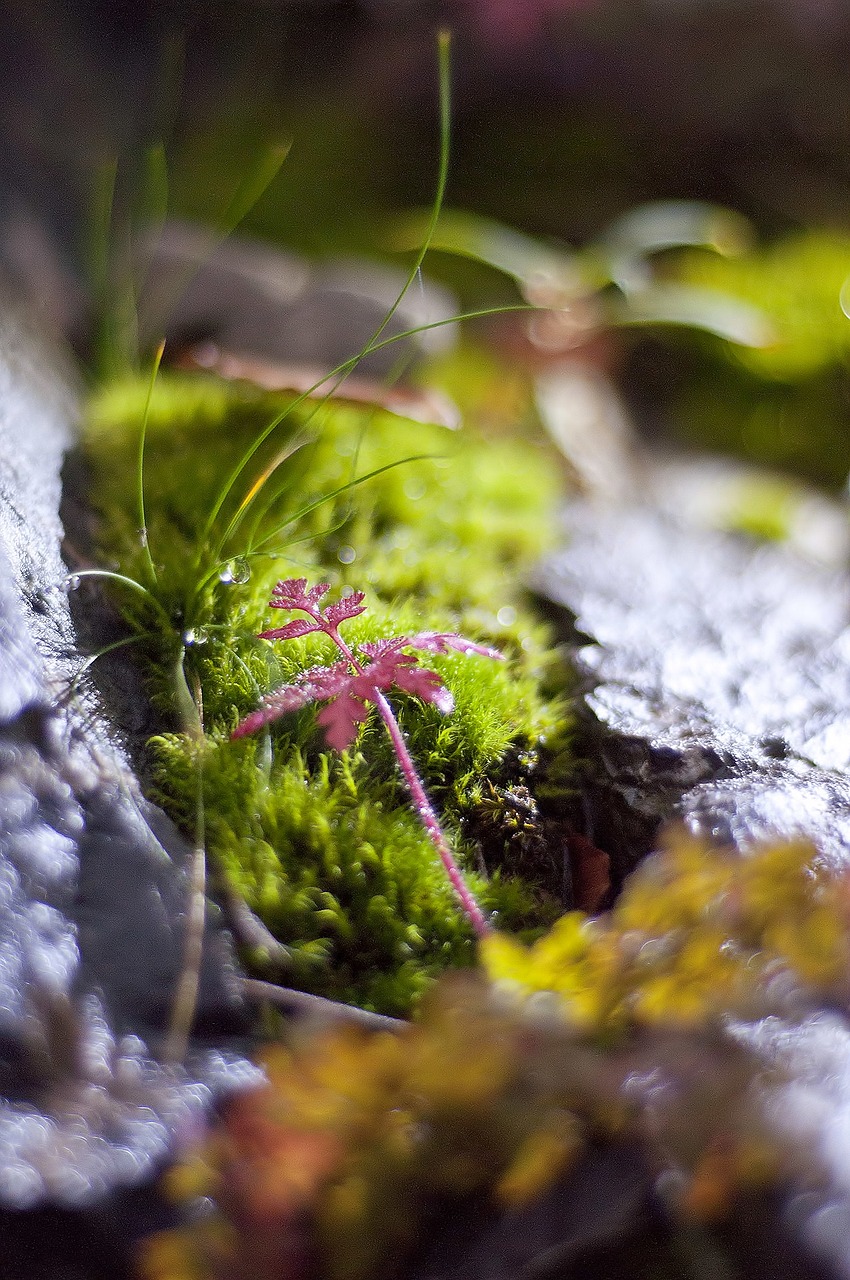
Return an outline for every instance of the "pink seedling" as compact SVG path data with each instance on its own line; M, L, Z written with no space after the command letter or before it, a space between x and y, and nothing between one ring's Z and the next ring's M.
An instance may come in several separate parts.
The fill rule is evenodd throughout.
M264 697L259 707L240 722L232 736L237 738L251 733L287 714L317 701L326 703L318 715L328 745L340 751L352 744L373 703L384 722L414 807L479 938L489 932L489 925L465 881L433 809L386 694L393 688L430 702L445 714L453 710L454 698L435 671L420 666L418 656L408 650L443 653L452 650L501 660L504 656L495 649L475 643L455 633L425 632L394 637L356 646L366 661L356 656L339 634L340 624L364 612L364 592L356 592L320 610L320 603L330 588L325 582L306 590L306 578L278 581L269 606L307 615L260 634L266 640L288 640L316 632L327 634L343 656L343 661L311 668Z

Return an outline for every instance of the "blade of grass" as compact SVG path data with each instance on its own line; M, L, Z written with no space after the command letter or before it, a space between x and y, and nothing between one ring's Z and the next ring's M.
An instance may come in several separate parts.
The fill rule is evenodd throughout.
M252 554L279 534L287 525L305 517L340 495L344 494L393 469L409 463L426 460L431 460L443 456L435 454L418 454L396 460L346 482L302 507L285 521L280 527L264 537L253 549Z
M293 398L267 425L250 444L229 475L209 513L199 540L199 550L196 562L197 567L208 546L213 527L227 499L252 459L272 433L295 411L306 401L314 397L316 391L337 379L327 396L318 402L315 412L322 406L348 373L354 370L366 353L366 347L354 356L343 362L316 381L313 385ZM426 332L452 324L516 312L534 312L542 309L526 302L504 306L487 307L459 313L454 316L420 324L373 342L368 353L376 352Z
M137 506L139 521L139 531L142 541L144 561L151 589L155 590L157 585L157 576L149 545L146 519L144 485L144 463L147 429L153 392L165 348L165 341L162 339L156 350L147 391L139 439L137 463Z
M207 540L223 505L239 477L265 439L284 420L285 416L326 383L331 382L329 396L368 353L377 349L382 335L396 313L410 287L417 278L435 231L444 199L448 174L451 113L450 86L450 34L444 30L438 34L439 142L439 155L437 185L428 226L416 259L397 297L368 341L356 356L340 365L299 396L278 418L273 420L247 452L231 474L219 498L213 507L202 537L202 544Z
M171 629L171 620L155 594L149 589L135 579L115 571L99 569L84 569L67 575L66 583L70 584L85 578L100 578L117 582L142 595L150 605L159 618Z
M190 692L185 675L185 646L179 657L179 671L193 712L183 716L185 732L194 740L196 765L196 802L194 843L191 857L182 959L163 1056L166 1062L181 1062L186 1055L189 1038L197 1009L206 921L206 846L204 783L204 732L200 685L197 681L194 695Z

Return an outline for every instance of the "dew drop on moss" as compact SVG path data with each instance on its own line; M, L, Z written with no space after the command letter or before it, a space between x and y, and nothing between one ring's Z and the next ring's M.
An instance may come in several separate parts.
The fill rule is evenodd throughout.
M356 549L349 545L340 546L337 556L338 560L345 565L353 563L356 557Z

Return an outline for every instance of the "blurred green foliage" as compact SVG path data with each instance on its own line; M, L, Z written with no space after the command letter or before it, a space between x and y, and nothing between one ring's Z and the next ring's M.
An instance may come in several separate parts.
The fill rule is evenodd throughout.
M729 452L806 477L836 490L845 484L850 466L850 321L842 310L841 297L850 273L850 238L837 232L801 231L739 258L725 259L695 251L678 256L671 269L677 278L689 284L714 288L761 308L774 328L774 341L760 349L745 349L704 340L693 344L687 371L679 371L677 392L666 408L669 429L684 442Z

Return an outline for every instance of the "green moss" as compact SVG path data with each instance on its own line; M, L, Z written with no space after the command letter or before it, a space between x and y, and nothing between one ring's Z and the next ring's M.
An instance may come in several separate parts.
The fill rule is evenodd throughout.
M456 709L449 718L402 695L393 699L411 751L467 865L475 866L475 851L459 834L481 791L481 780L515 754L564 737L563 675L552 656L550 632L531 611L517 584L524 566L542 551L550 532L558 482L547 456L532 444L411 423L379 410L305 403L200 376L162 374L154 390L148 421L145 484L148 543L164 614L155 615L138 593L121 602L134 626L150 632L145 664L152 695L166 711L173 707L175 662L202 691L205 744L201 750L181 732L163 733L149 744L154 793L190 834L195 820L198 764L202 760L207 846L216 863L294 956L293 982L390 1012L405 1011L440 967L473 962L472 940L428 840L409 808L388 741L378 718L364 726L356 748L340 758L323 749L312 709L286 718L256 738L231 742L228 734L268 689L331 657L324 636L271 645L255 634L270 624L269 597L276 579L297 574L367 590L368 612L349 624L350 643L422 629L456 630L504 649L506 663L454 654L432 658L455 697ZM108 387L91 404L87 442L104 559L144 581L146 552L139 540L136 460L146 389L137 381ZM554 906L545 894L499 875L475 885L484 907L521 931L552 917ZM209 522L225 478L264 428L291 407ZM238 523L240 504L279 459L281 463ZM353 479L389 467L356 488Z

